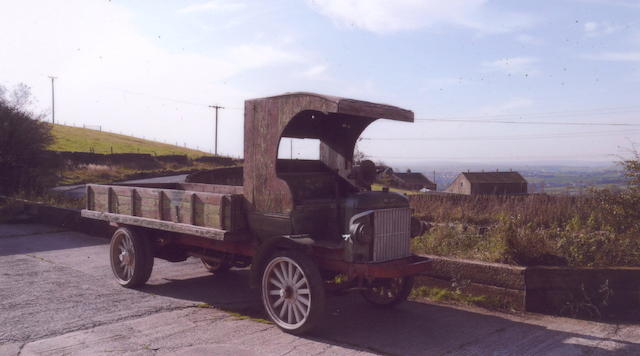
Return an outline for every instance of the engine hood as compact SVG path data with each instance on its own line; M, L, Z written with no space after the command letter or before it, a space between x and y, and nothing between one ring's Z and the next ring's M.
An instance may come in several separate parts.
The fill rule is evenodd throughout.
M354 213L357 213L368 210L394 208L400 208L409 206L408 198L402 194L393 192L373 191L355 193L344 200L344 208L347 210L354 210Z

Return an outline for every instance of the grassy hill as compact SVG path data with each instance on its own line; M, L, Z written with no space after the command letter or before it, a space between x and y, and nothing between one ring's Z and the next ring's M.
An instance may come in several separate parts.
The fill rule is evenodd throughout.
M191 157L197 157L211 154L206 152L158 142L142 139L130 136L76 127L55 124L51 130L56 142L50 146L50 150L59 151L90 152L92 148L94 153L111 153L112 148L114 153L146 153L160 155L167 155L172 154L187 155Z

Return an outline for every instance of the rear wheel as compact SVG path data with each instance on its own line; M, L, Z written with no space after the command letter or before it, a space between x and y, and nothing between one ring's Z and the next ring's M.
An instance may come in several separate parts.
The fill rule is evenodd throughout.
M297 251L282 251L273 255L267 263L262 277L261 290L262 298L265 309L271 320L281 329L292 334L301 334L307 332L317 325L324 315L325 303L325 292L323 283L316 265L308 256Z
M147 282L153 269L154 257L150 241L141 232L125 227L121 227L116 230L111 240L110 247L110 264L115 277L119 284L125 287L130 288L142 285Z
M362 291L362 297L370 303L378 307L385 308L392 307L406 300L408 297L413 287L414 281L413 275L408 277L404 277L383 279L374 280L371 285L367 290Z

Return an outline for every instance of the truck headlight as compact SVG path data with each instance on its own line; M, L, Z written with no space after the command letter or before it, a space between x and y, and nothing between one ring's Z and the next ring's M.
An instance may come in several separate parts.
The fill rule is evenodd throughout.
M351 217L349 224L349 234L352 240L360 244L367 244L373 241L374 237L373 224L373 211L369 210L355 215Z
M423 234L426 230L426 224L422 221L414 217L411 217L411 223L410 230L411 238L414 238Z
M373 231L371 225L367 223L361 222L357 224L356 223L355 230L352 235L355 240L360 243L369 243L372 239L373 235Z

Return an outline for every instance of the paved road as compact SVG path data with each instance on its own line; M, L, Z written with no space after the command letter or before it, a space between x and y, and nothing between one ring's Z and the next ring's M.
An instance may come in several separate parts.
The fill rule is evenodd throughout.
M149 285L136 291L119 287L112 279L107 260L106 240L42 225L0 225L0 355L52 355L123 354L140 355L163 354L194 355L279 355L292 354L356 355L364 354L439 355L640 355L640 326L599 323L536 315L508 315L475 309L409 302L393 310L376 310L363 303L357 295L330 299L327 321L316 333L306 337L295 337L281 332L271 324L258 320L264 317L257 293L247 288L247 271L233 271L218 276L206 273L195 259L173 264L157 260Z
M140 179L117 182L121 184L124 183L184 183L188 174L180 174L182 175L177 175L161 177L149 178Z

